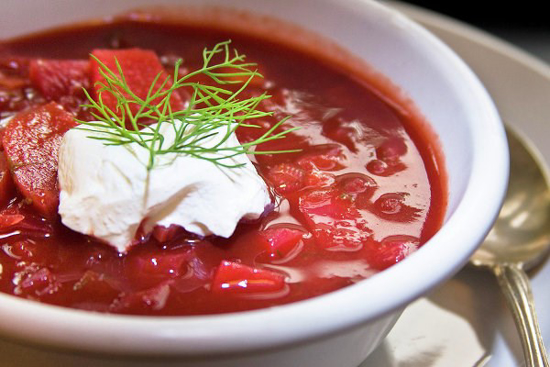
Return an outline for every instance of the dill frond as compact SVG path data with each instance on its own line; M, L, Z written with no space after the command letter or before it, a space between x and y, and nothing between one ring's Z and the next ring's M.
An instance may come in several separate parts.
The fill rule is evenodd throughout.
M96 83L98 96L96 101L85 91L88 103L82 106L89 109L96 121L79 121L79 128L95 133L90 138L101 140L107 145L122 145L134 143L149 151L148 171L154 168L156 156L169 153L184 154L209 161L217 165L230 168L238 167L242 164L225 163L228 159L240 154L265 154L292 153L300 150L258 151L255 146L274 140L282 139L297 128L284 129L276 132L288 118L280 120L261 136L253 141L234 146L227 146L223 144L239 126L256 127L251 120L272 116L272 112L261 111L257 108L263 100L271 97L265 93L255 97L240 99L241 95L253 78L263 77L257 70L257 64L245 61L245 56L230 48L231 40L216 44L212 49L203 49L203 67L181 77L179 72L182 60L176 62L172 76L163 77L160 72L153 81L145 98L140 97L132 91L126 80L121 66L116 59L116 70L112 70L95 57L105 81ZM170 103L171 95L181 88L186 88L192 90L191 97L186 108L180 111L172 111ZM175 138L169 145L165 144L161 127L167 123L173 127ZM105 104L101 96L107 92L116 98L117 106L115 112ZM224 134L215 146L205 147L200 143L216 134ZM216 85L206 85L191 80L198 75L208 76ZM224 86L239 84L243 84L234 91ZM132 113L132 105L139 106L136 113ZM146 125L140 122L146 119L153 124ZM222 61L215 63L214 59L219 60L221 55ZM172 83L170 87L166 88L171 78Z

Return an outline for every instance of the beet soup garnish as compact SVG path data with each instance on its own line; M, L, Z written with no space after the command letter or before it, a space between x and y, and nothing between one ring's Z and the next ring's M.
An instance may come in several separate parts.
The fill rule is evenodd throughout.
M241 219L258 219L272 201L267 186L247 156L255 154L297 153L300 149L278 150L257 150L255 146L282 139L300 127L282 127L288 117L280 120L255 139L240 143L235 133L238 128L261 128L252 121L273 116L273 112L260 111L257 107L270 96L265 93L245 98L243 92L253 79L261 77L255 69L256 64L245 62L245 56L230 48L230 40L203 51L203 65L195 71L180 73L181 59L177 61L171 76L166 72L155 52L136 48L121 50L96 49L91 54L93 93L85 92L90 104L85 105L94 121L80 120L80 126L65 135L59 151L59 185L61 189L59 209L63 224L76 231L100 239L124 254L134 245L139 232L146 237L158 227L180 226L189 232L202 236L215 235L230 238ZM82 170L80 162L86 162L88 167ZM190 97L182 100L183 92Z
M91 115L98 120L93 122L79 120L82 129L102 133L101 137L95 135L90 138L103 140L107 145L120 145L135 143L149 150L148 171L154 167L156 156L169 153L186 154L224 167L235 168L240 166L223 163L225 159L241 154L274 154L299 152L299 149L268 151L254 149L257 145L283 138L300 127L281 129L288 117L282 119L256 139L234 146L222 147L222 143L240 127L257 128L250 120L272 116L274 112L265 112L257 109L258 105L269 97L265 92L259 96L240 99L241 94L253 79L263 77L255 69L256 63L245 63L245 56L229 48L231 40L216 44L211 50L203 49L203 67L182 76L179 72L183 59L176 62L172 78L162 70L155 76L150 71L152 66L140 63L145 59L157 58L153 52L141 50L100 50L92 53L92 62L97 64L96 82L94 86L95 98L86 92L89 102L85 107L92 109ZM168 147L163 144L164 138L160 132L163 124L172 124L176 138ZM225 135L214 147L206 147L201 143L207 138L220 132L220 127ZM121 65L127 60L128 65L137 65L132 74L134 79L129 79ZM185 101L186 107L178 111L184 105L177 91L183 89L190 89L190 99ZM205 76L218 85L211 85L192 81L196 76ZM141 79L144 72L154 79L149 85ZM224 89L223 85L240 85L236 90ZM152 68L163 68L158 60ZM213 153L223 153L221 157L211 157ZM156 122L155 129L149 126ZM116 69L109 68L113 63ZM182 121L178 126L175 121Z

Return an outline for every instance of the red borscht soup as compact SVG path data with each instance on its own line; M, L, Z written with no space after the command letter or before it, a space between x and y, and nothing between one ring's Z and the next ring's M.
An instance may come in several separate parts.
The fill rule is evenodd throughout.
M122 18L106 24L76 26L0 43L0 107L2 152L0 159L0 288L1 292L47 304L101 312L147 315L188 315L233 312L276 306L321 295L355 283L400 262L423 245L441 226L446 203L445 183L440 171L438 147L411 106L378 87L381 83L362 76L324 56L259 37L194 26L135 21ZM241 220L231 238L194 235L177 226L159 227L142 237L124 254L94 238L73 231L63 225L58 214L57 152L64 133L78 124L75 120L92 120L83 88L92 94L98 65L90 61L90 53L132 50L137 61L146 53L153 56L169 76L177 59L183 60L180 72L188 73L201 67L203 49L231 38L231 46L257 65L264 79L254 78L245 89L242 96L272 95L257 108L273 114L258 120L259 128L239 127L236 132L241 144L254 139L288 116L281 129L300 127L283 138L257 146L262 150L300 150L292 153L256 155L250 158L269 188L273 203L258 220ZM182 109L189 95L182 91L170 103ZM133 67L143 74L139 60L126 67L130 75Z

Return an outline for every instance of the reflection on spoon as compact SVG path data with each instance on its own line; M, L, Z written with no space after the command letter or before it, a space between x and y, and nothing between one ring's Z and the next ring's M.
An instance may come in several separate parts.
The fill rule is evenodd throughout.
M527 366L549 366L548 359L544 346L535 311L534 302L526 271L538 265L547 258L550 250L550 189L547 173L542 162L533 148L508 127L507 129L508 141L510 148L510 180L505 201L495 225L482 245L471 258L471 264L491 269L496 275L513 315L520 334Z

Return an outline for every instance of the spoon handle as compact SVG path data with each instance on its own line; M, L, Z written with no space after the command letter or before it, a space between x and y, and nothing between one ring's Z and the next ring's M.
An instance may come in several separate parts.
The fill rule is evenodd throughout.
M528 277L519 264L498 264L493 268L507 301L509 307L513 314L516 325L520 333L524 354L528 367L546 367L550 366L541 335L534 306L534 301Z

